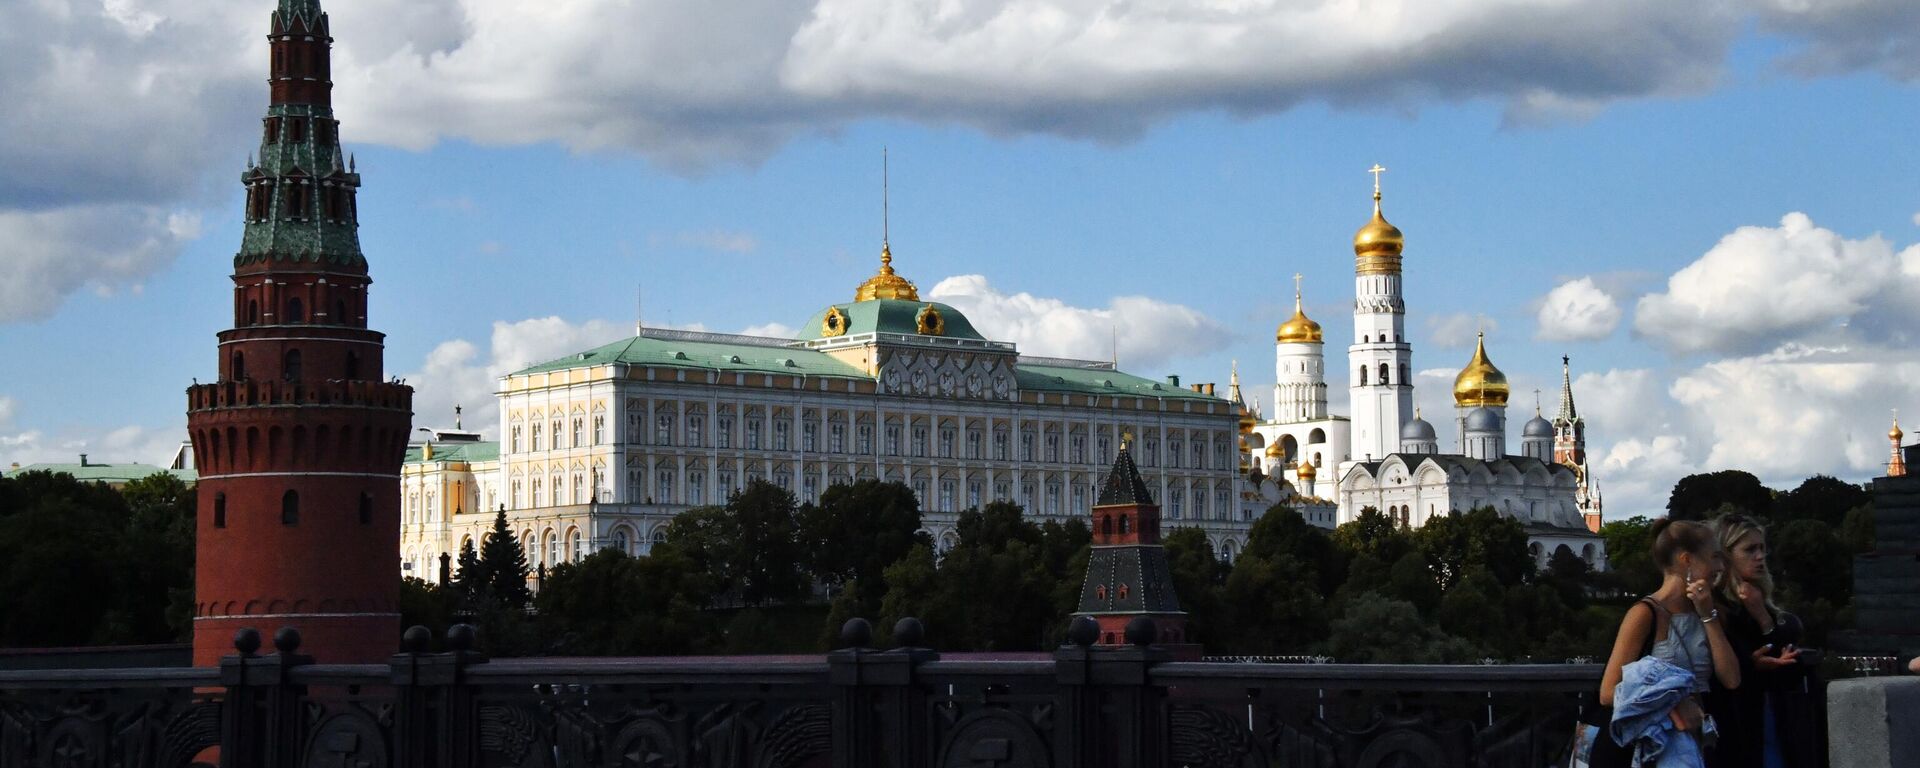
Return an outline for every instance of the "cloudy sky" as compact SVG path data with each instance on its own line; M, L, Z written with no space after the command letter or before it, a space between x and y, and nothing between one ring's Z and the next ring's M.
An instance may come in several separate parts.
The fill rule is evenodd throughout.
M1743 467L1780 486L1817 472L1863 480L1886 460L1889 408L1906 407L1920 422L1920 193L1919 4L1903 0L487 0L328 0L336 37L337 110L364 177L362 238L376 278L373 325L389 334L388 368L418 387L419 424L445 425L456 402L487 427L494 375L625 335L642 309L649 324L782 334L872 272L880 237L879 149L891 148L896 265L929 295L961 307L983 331L1035 353L1104 358L1116 328L1123 368L1221 383L1237 358L1254 393L1271 383L1271 330L1287 313L1296 271L1337 359L1350 339L1351 233L1367 218L1370 164L1384 164L1387 214L1406 232L1409 320L1425 409L1444 413L1449 383L1482 329L1525 410L1540 387L1552 409L1560 354L1571 354L1611 516L1659 509L1674 478L1694 471ZM0 13L0 354L0 463L95 458L160 462L183 435L182 388L213 373L245 167L264 105L266 0L18 0Z

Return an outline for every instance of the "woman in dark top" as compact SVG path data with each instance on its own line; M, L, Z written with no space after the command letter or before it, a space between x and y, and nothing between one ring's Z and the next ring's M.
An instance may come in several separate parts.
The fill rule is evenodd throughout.
M1750 517L1730 513L1712 521L1730 567L1716 594L1726 621L1727 638L1741 664L1742 686L1726 690L1716 684L1707 697L1706 708L1722 733L1716 749L1709 753L1708 766L1731 768L1809 768L1823 764L1814 719L1819 716L1809 691L1809 667L1801 663L1799 645L1803 628L1798 618L1772 604L1774 587L1768 567L1765 529Z

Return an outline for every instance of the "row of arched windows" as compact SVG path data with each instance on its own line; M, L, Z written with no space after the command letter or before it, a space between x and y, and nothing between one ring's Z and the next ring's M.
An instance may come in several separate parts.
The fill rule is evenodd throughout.
M1389 386L1393 380L1390 375L1393 367L1387 363L1379 363L1378 368L1378 376L1375 380L1378 386ZM1364 386L1369 385L1369 366L1363 364L1358 369L1357 377L1359 385ZM1399 372L1399 380L1402 386L1410 385L1410 369L1405 365L1401 365Z

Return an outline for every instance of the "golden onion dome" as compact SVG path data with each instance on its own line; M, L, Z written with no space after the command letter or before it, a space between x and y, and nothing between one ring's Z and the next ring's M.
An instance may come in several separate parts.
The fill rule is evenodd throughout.
M1272 459L1284 458L1285 453L1280 443L1276 442L1269 445L1265 451L1265 457Z
M1315 478L1317 474L1317 470L1311 462L1303 460L1297 468L1297 476L1302 480L1311 480Z
M1904 434L1898 425L1897 418L1893 421L1893 425L1888 434L1890 440L1897 442L1904 438Z
M1375 173L1375 181L1373 197L1374 209L1372 218L1356 232L1353 245L1356 256L1356 269L1358 274L1400 274L1404 239L1403 233L1384 218L1381 208L1381 198L1378 174L1386 169L1376 166L1369 171Z
M1304 315L1300 293L1296 291L1296 309L1291 318L1281 324L1276 331L1276 341L1283 344L1290 343L1323 343L1323 334L1321 326Z
M1485 407L1505 407L1511 393L1506 375L1492 364L1485 351L1483 332L1477 342L1474 356L1456 378L1453 390L1456 405L1462 408Z
M920 301L917 289L912 282L896 274L891 265L892 258L889 246L883 244L880 269L877 274L870 278L857 288L855 302L882 299L892 299L914 301Z

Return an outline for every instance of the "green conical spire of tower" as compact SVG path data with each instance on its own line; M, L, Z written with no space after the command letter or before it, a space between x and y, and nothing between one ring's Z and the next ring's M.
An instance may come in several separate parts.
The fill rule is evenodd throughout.
M279 11L307 15L315 15L323 12L319 0L279 0Z

